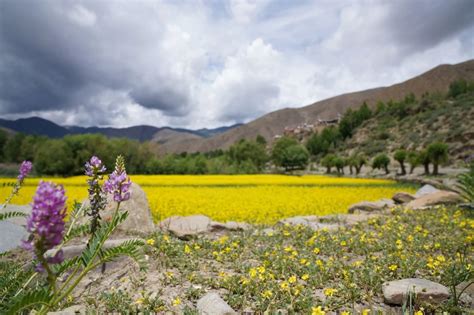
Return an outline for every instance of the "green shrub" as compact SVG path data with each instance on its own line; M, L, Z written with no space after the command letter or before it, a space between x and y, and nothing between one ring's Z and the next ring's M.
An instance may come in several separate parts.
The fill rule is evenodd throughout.
M438 142L437 142L430 144L427 148L427 153L430 160L433 164L433 175L438 175L438 173L439 165L448 161L448 145L444 143Z
M388 166L390 163L390 158L385 154L378 154L374 159L372 163L372 168L375 169L384 169L387 175L388 174L389 174Z

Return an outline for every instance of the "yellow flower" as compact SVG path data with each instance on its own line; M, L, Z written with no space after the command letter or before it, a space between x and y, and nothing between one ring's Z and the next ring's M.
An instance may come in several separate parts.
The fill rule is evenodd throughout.
M323 311L321 306L317 306L319 307L313 307L312 309L312 313L310 314L315 315L325 315L326 313L327 312Z
M181 304L181 301L179 297L177 297L173 300L172 304L173 306L177 306Z
M309 274L304 274L301 278L301 279L306 281L307 280L309 279Z
M370 313L370 309L365 309L362 311L362 315L369 315Z
M337 289L331 288L327 288L323 290L323 293L327 296L333 296L335 292L336 294L338 291Z
M393 271L397 270L398 266L394 264L393 264L388 267L391 271Z
M347 242L343 240L343 241L340 242L341 247L342 246L346 246L347 244Z
M421 310L419 310L415 312L414 315L424 315L424 312Z
M263 295L261 296L267 299L271 298L273 295L272 291L268 290L264 291L261 295Z
M339 314L342 315L349 315L351 314L347 311L343 311Z
M297 281L297 277L293 275L294 276L291 276L288 280L289 283L295 283Z
M138 298L134 303L138 305L139 305L143 304L144 300L144 298Z
M186 244L184 248L184 252L187 254L191 253L191 248Z
M316 247L316 248L313 249L313 253L318 254L320 253L320 249Z
M257 275L257 270L256 268L252 268L249 270L249 274L251 278L255 278Z
M155 240L153 239L149 239L145 242L149 245L152 246L155 244Z
M288 289L289 285L288 282L284 281L280 284L280 287L285 290Z

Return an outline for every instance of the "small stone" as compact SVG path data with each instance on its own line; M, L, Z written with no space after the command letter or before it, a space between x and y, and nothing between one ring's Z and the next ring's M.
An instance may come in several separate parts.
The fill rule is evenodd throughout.
M438 190L439 191L429 194L425 195L414 200L408 203L405 207L412 209L421 209L433 206L440 205L446 205L455 204L459 203L463 201L462 197L458 194L453 192L448 191L444 191Z
M415 198L419 198L423 196L431 194L439 191L439 190L431 185L427 184L423 186L414 194Z
M49 312L46 314L51 315L74 315L79 314L81 315L86 314L86 309L84 306L80 305L75 305L71 306L62 310L53 312Z
M333 230L339 228L340 226L339 224L321 223L320 224L319 219L318 217L313 215L314 216L298 216L287 218L280 220L277 224L281 225L304 226L309 228L315 231L318 230L324 229Z
M161 230L170 232L179 238L184 239L204 233L209 232L211 227L211 220L209 217L202 215L194 215L192 216L174 216L166 219L162 221L159 225Z
M348 212L350 213L354 213L358 211L372 212L377 211L381 211L385 209L389 209L394 207L395 205L394 201L390 199L381 199L381 200L373 202L365 201L354 204L353 205L349 207Z
M211 231L221 231L225 230L232 231L244 231L250 229L251 225L247 223L243 222L227 221L229 222L224 223L213 221L210 223L210 227Z
M403 204L408 203L416 198L412 195L408 193L404 192L397 192L392 198L396 204Z
M197 307L199 314L206 315L232 315L237 313L220 297L218 293L211 292L208 293L200 299L199 299L197 303Z
M418 302L440 303L449 298L450 294L448 288L438 283L423 279L415 278L408 278L410 279L397 280L384 283L382 287L385 303L395 305L402 305L407 298L407 295L410 291L415 293Z

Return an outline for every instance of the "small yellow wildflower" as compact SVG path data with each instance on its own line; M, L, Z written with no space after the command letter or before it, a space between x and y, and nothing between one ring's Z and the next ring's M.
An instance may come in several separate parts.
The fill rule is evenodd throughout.
M320 249L316 247L316 248L313 249L313 253L318 254L320 253Z
M280 287L285 290L288 289L289 285L288 282L284 281L280 284Z
M346 246L347 244L347 242L343 240L343 241L340 242L341 247L342 246Z
M362 311L362 315L369 315L370 313L370 309L365 309Z
M273 295L272 291L268 290L265 291L261 294L263 298L264 298L268 299L272 297Z
M294 276L291 276L288 280L289 283L295 283L297 281L297 277L293 275Z
M312 313L310 314L315 315L325 315L326 313L327 312L323 311L321 306L317 306L319 307L313 307L312 309Z
M179 297L177 297L173 300L172 304L173 306L177 306L181 304L181 301Z
M187 254L191 253L191 248L186 244L184 248L184 252Z
M342 315L350 315L350 312L346 311L343 311L339 314Z
M149 239L145 242L149 245L152 246L155 244L155 240L153 239Z
M398 267L397 265L393 264L388 267L391 271L396 271Z
M309 274L304 274L301 278L301 279L306 281L307 280L309 279Z
M138 305L139 305L143 304L144 300L144 298L138 298L134 303Z
M338 291L337 289L331 288L327 288L323 290L323 293L327 296L333 296L335 292L336 294Z

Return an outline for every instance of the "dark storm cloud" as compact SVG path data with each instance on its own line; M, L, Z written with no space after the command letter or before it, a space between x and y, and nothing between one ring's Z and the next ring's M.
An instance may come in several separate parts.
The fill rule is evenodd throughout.
M392 33L396 41L402 46L414 51L431 47L436 44L457 34L461 31L474 25L474 1L470 0L459 0L443 1L421 0L413 1L403 0L403 1L392 1L391 17L387 26Z
M116 16L107 12L108 16L101 19L100 14L107 10L103 6L107 2L77 2L80 6L76 9L71 2L51 1L19 1L7 0L0 2L0 113L23 113L42 110L65 110L78 106L91 97L90 92L99 93L97 87L121 91L131 91L132 100L143 106L160 110L169 115L181 115L188 104L188 95L179 94L188 92L174 87L163 87L153 79L154 88L144 88L135 84L143 73L154 69L152 60L147 68L147 59L135 60L142 57L139 50L146 49L146 41L159 41L159 30L150 32L146 20L148 16L136 15L131 12L119 12ZM146 38L147 34L155 38ZM95 14L99 16L94 22ZM160 74L156 77L165 77ZM123 15L123 20L118 16Z

